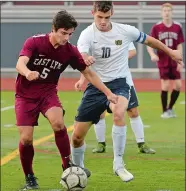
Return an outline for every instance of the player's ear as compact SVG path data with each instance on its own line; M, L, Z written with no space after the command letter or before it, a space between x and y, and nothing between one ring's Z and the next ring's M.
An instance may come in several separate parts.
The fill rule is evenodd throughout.
M91 13L94 17L94 10L91 10Z
M53 24L52 27L52 32L55 32L55 28Z
M111 13L111 17L114 13L114 10L112 8Z

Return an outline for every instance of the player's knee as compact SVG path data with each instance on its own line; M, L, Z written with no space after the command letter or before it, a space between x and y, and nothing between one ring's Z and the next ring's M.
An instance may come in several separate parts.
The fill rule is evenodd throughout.
M23 135L22 137L21 135L21 140L20 140L23 145L29 145L33 144L33 140L32 136L28 135Z
M177 91L180 91L181 90L181 86L173 88Z
M83 137L78 136L77 134L73 133L72 136L72 143L74 147L78 147L81 146L84 140Z
M161 86L162 90L164 91L168 91L170 86L169 83L163 83Z
M122 121L124 121L124 111L118 111L116 110L113 114L113 118L114 122L117 122L115 123Z
M54 120L51 122L52 127L54 131L59 131L64 128L64 124L62 120L58 119Z
M182 84L181 83L177 83L174 88L175 90L180 91L181 90Z
M135 118L139 116L138 110L133 108L131 109L129 109L128 112L128 116L131 118Z
M163 92L164 91L168 91L169 89L169 85L165 85L163 86L162 87Z

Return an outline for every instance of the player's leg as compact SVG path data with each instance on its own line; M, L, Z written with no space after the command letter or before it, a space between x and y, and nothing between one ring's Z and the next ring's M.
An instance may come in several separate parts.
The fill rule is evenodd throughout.
M92 150L93 153L104 153L106 150L106 144L105 140L106 126L105 117L106 111L102 114L101 114L99 122L96 124L94 124L94 129L96 136L98 142L97 147Z
M150 154L154 154L155 152L156 151L152 149L145 144L144 137L144 126L142 120L140 116L137 108L139 104L138 105L138 100L136 92L134 86L132 86L131 89L131 96L129 102L127 111L130 121L131 127L134 133L139 150L140 153Z
M145 143L144 136L144 125L142 120L139 114L137 107L133 108L132 108L128 110L128 115L130 119L130 121L131 127L134 133L139 150L139 153L150 154L155 154L156 152L155 150L151 148Z
M85 168L84 167L84 153L86 149L86 144L84 140L87 133L89 129L92 124L92 122L81 122L75 121L74 126L74 128L71 139L71 144L72 160L74 164L79 166L83 168L85 171L87 175L87 177L90 177L91 174L89 170Z
M176 117L176 115L174 111L173 112L173 107L175 104L179 96L182 84L181 77L181 76L180 72L175 69L177 68L171 68L172 70L171 69L173 84L173 88L170 98L169 106L168 107L168 111L171 117Z
M23 171L25 175L26 184L22 190L37 189L39 188L36 178L34 175L32 164L34 156L33 138L34 126L36 126L39 115L39 113L37 105L37 101L34 100L34 101L18 97L16 97L15 102L15 109L17 125L20 137L19 147L20 159Z
M125 97L121 96L119 96L118 103L114 105L115 104L110 104L110 109L112 110L113 114L113 121L112 134L113 146L114 158L113 165L113 169L116 175L118 175L122 180L126 182L131 180L133 179L133 175L129 172L128 172L124 166L123 158L126 142L126 135L127 127L124 119L124 115L128 105L128 101Z
M101 114L106 110L107 106L107 97L96 88L90 84L89 84L87 88L84 93L81 103L78 109L78 113L75 119L74 131L73 132L71 144L72 158L73 162L78 165L79 165L84 168L84 154L86 146L85 145L84 139L88 131L91 124L95 124L99 121L100 117Z
M113 169L116 175L118 175L122 180L123 181L129 181L133 179L133 175L129 172L128 172L124 166L123 159L124 152L126 143L126 134L127 128L125 120L125 113L128 107L128 101L130 98L130 86L126 83L126 79L118 79L110 83L110 88L117 96L118 94L118 100L117 104L110 103L110 105L109 106L113 114L113 125L112 130L113 150L114 154Z
M54 132L55 138L55 142L61 156L63 169L65 169L69 167L70 165L70 153L71 155L70 148L70 143L69 138L67 133L67 129L64 123L62 115L63 115L62 110L60 107L53 107L49 109L48 109L45 115L49 121Z
M68 168L70 161L70 143L66 128L64 124L63 116L63 112L61 104L57 95L56 92L51 92L49 95L44 97L43 100L42 104L40 107L42 113L48 120L49 121L54 132L55 140L55 142L61 156L63 169L64 169Z
M174 111L173 112L173 107L175 104L179 96L180 92L180 91L182 84L181 80L180 79L178 80L174 80L174 84L172 92L170 98L170 100L168 108L169 113L171 117L176 117L176 115Z
M170 78L169 74L170 70L169 67L161 67L163 68L159 68L160 77L161 81L161 96L162 112L161 117L164 118L170 118L169 114L167 110L168 97L168 93L170 85L170 81L169 78Z
M168 118L170 117L168 112L167 111L168 96L168 92L170 85L170 81L168 80L161 79L161 96L162 112L161 117L164 118Z

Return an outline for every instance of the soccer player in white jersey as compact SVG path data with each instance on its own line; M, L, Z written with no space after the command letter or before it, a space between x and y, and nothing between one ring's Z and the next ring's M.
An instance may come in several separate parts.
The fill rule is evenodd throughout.
M111 1L95 1L92 12L95 21L82 32L79 38L78 44L78 48L87 64L92 66L91 67L105 84L114 94L118 95L118 99L117 104L109 103L105 95L91 84L88 85L85 91L75 119L74 130L72 136L71 145L72 159L74 163L84 168L84 154L86 147L84 140L87 133L91 125L98 122L102 113L106 110L113 112L113 124L112 133L114 157L113 166L114 173L120 177L122 181L128 182L133 179L133 175L127 171L123 162L123 158L126 139L126 132L125 113L127 109L130 98L130 94L131 86L127 83L126 79L128 71L128 54L129 44L134 41L144 44L163 51L179 64L182 64L182 58L181 53L177 50L172 50L158 40L143 33L133 26L111 22L110 19L113 13L113 5Z
M148 147L144 140L144 126L141 118L139 115L138 108L137 110L138 104L138 100L134 86L131 73L129 69L128 71L127 78L127 82L131 87L131 95L128 106L127 112L130 119L130 124L135 136L139 151L139 153L150 154L155 154L155 150ZM94 123L94 128L96 136L98 142L97 147L93 149L93 153L104 153L106 150L105 134L106 132L105 113L105 111L100 117L99 123L95 124ZM86 79L82 74L81 77L79 81L75 83L75 89L78 91L82 90L82 87L86 80ZM128 57L129 59L135 56L136 54L136 49L133 43L131 42L129 46L129 53Z

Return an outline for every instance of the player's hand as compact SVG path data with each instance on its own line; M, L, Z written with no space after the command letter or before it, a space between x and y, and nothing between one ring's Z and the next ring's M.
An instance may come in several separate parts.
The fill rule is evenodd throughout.
M38 73L40 72L34 71L30 71L26 74L25 78L26 76L27 80L31 81L36 80L38 79L40 74Z
M181 71L183 68L184 67L184 63L182 62L181 64L177 64L177 69L175 69L179 72L181 72Z
M111 102L115 104L117 104L118 100L118 96L114 94L111 92L108 96L107 94L107 99Z
M82 91L82 87L84 82L80 80L76 82L75 85L75 90L78 91Z
M92 56L88 56L88 58L84 60L85 64L88 66L90 66L95 63L95 58Z
M151 61L154 62L158 62L159 61L159 57L155 54L151 56Z
M170 56L171 58L179 64L182 65L183 63L183 59L180 51L178 50L172 50Z

